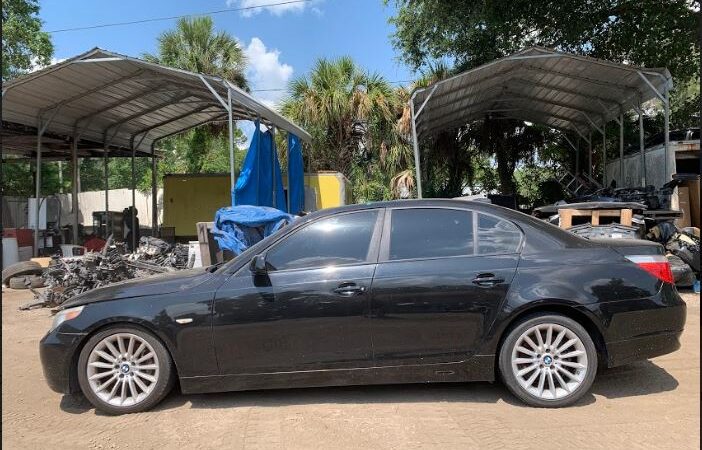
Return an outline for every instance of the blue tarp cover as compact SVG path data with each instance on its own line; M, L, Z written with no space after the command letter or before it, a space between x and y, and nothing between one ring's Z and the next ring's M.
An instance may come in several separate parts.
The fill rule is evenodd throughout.
M271 206L283 211L287 211L281 172L273 137L271 131L261 132L259 122L255 121L255 129L251 143L243 164L242 169L232 194L232 205L241 205ZM275 206L273 202L273 183L275 175Z
M288 133L288 180L289 212L293 214L297 214L304 210L304 172L302 150L302 145L300 139L292 133Z
M238 255L251 246L295 220L293 216L274 208L245 205L240 206L220 208L216 213L212 232L221 250L229 250Z

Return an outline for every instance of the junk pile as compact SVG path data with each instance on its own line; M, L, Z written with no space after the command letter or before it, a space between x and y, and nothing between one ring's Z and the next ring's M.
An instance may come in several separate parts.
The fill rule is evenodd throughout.
M110 236L101 252L89 252L82 256L69 258L53 257L49 267L43 270L42 276L46 289L42 292L35 290L34 286L26 285L35 295L34 301L19 307L24 310L39 307L54 307L77 295L87 291L121 281L148 276L158 273L168 272L189 268L193 265L188 259L188 246L181 244L172 245L160 239L149 237L142 237L136 252L126 254L126 244L113 242Z
M610 187L583 194L568 201L560 200L554 204L534 209L533 215L587 239L607 238L620 239L644 239L657 242L665 246L677 287L689 287L695 285L700 273L700 229L696 227L678 227L675 222L682 217L682 212L671 210L671 197L674 188L681 183L680 179L675 179L658 189L651 186L636 188L618 188Z

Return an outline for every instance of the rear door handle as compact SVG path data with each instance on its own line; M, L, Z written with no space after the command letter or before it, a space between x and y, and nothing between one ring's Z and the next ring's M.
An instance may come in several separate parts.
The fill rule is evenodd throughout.
M339 295L344 296L351 297L349 296L359 295L365 292L365 287L358 285L355 283L341 283L337 288L332 291Z
M472 280L473 284L483 287L490 287L504 282L505 280L502 278L498 277L491 273L482 273L477 276Z

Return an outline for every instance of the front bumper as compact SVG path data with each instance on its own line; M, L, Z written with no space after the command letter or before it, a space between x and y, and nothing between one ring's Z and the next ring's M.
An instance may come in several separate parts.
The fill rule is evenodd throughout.
M56 392L67 394L75 392L79 389L75 375L74 364L77 360L77 356L76 352L81 341L85 334L77 333L61 333L54 329L46 335L40 342L40 355L44 376L50 388Z

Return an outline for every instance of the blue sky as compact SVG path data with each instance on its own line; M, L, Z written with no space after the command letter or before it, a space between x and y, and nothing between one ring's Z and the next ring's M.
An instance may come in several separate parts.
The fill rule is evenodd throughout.
M246 52L250 65L247 74L254 90L284 88L290 79L306 73L318 57L334 57L349 55L364 68L378 72L391 81L413 79L412 71L398 62L389 37L394 28L386 21L394 12L392 4L386 7L381 0L313 0L309 2L241 12L229 12L212 15L217 30L225 30L237 38ZM40 16L44 22L44 29L48 31L99 24L187 14L272 3L281 0L203 0L198 2L181 0L122 0L118 1L74 0L41 0ZM96 46L132 56L138 56L145 52L156 52L156 37L162 32L173 27L176 20L164 21L89 30L52 33L56 59L60 60L78 54ZM275 104L285 92L254 92L255 96L270 104Z

